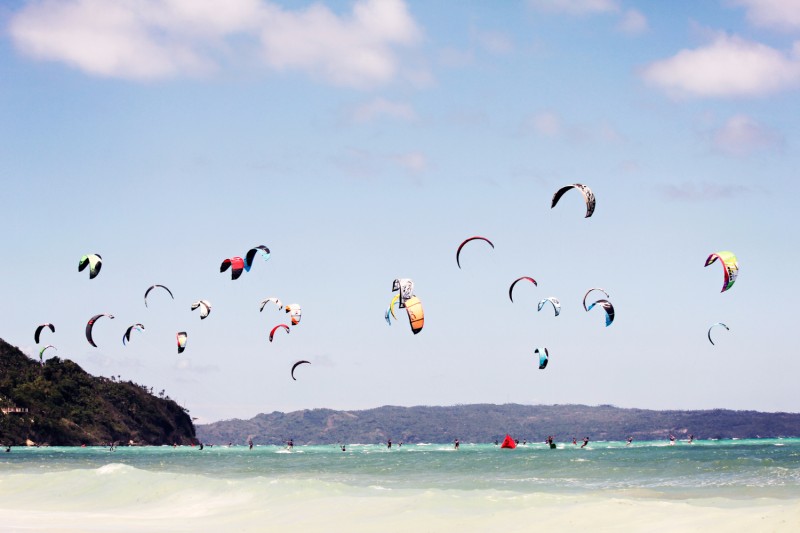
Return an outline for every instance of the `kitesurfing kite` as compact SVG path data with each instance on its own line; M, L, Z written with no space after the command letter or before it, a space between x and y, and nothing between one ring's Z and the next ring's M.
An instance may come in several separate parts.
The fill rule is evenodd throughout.
M581 184L571 184L573 185L568 185L561 188L555 193L552 199L551 208L554 208L562 196L568 191L573 188L580 190L583 195L586 205L586 213L585 218L591 217L595 208L595 196L589 187Z
M283 305L281 301L279 299L275 297L271 297L262 301L260 305L260 312L263 311L263 310L266 305L266 304L271 302L275 304L279 310L283 309Z
M79 272L84 270L89 265L89 271L90 279L95 278L99 273L101 269L102 265L102 257L98 254L88 254L81 257L79 261Z
M423 329L424 323L424 311L420 299L413 295L406 303L406 309L409 319L411 329L414 334L418 334Z
M45 327L49 328L51 332L55 333L55 328L53 324L49 323L45 323L47 324L42 324L37 327L35 331L34 337L36 345L37 344L39 344L40 336L41 332Z
M46 349L47 350L49 348L53 348L54 350L58 350L52 345L47 345L40 350L39 355L40 359L40 363L43 364L43 355Z
M85 331L86 337L89 342L93 347L98 347L93 340L92 336L92 332L95 322L101 317L105 316L110 319L114 319L114 315L104 313L93 316L87 323Z
M711 332L714 327L719 326L723 327L727 330L729 330L729 327L723 323L719 323L713 324L708 330L708 339L711 343L713 345L715 344L711 336Z
M249 250L246 255L244 259L244 267L245 271L249 272L251 268L255 257L257 253L261 255L265 261L270 260L270 252L269 248L264 245L259 245Z
M603 307L606 313L606 327L610 326L614 319L615 315L614 307L608 300L600 299L593 303L588 307L588 311L591 311L594 306L598 304Z
M541 300L538 304L538 311L541 311L546 302L550 302L553 307L555 312L555 316L559 316L561 308L560 303L558 299L554 297L549 297Z
M469 242L475 240L482 240L486 242L494 249L493 243L488 239L484 237L480 236L473 236L463 241L459 246L457 250L456 256L457 262L458 267L460 268L460 254L464 246Z
M178 350L178 354L181 354L185 349L187 341L187 333L182 331L177 333L176 335Z
M536 348L534 351L534 355L538 354L539 358L539 369L545 369L548 363L549 359L549 353L547 348Z
M208 300L200 300L191 304L191 309L192 311L200 307L200 316L201 320L209 316L212 306Z
M269 341L272 342L276 331L279 328L283 328L286 332L287 334L290 333L290 329L288 325L284 324L280 324L272 328L269 335Z
M144 299L146 307L148 306L147 301L148 294L155 288L161 288L165 290L170 296L174 301L174 297L170 290L170 289L163 285L158 284L154 284L147 289L144 295Z
M597 290L603 292L606 296L607 298L611 297L609 295L604 289L600 288L590 288L585 294L583 300L583 305L585 310L588 311L587 305L586 304L586 300L588 296L592 291Z
M394 305L399 302L400 296L399 294L394 295L385 313L385 319L390 326L391 324L391 320L390 316L396 320L396 316L394 310Z
M301 360L294 363L291 369L291 376L293 380L297 380L294 376L294 371L296 367L302 364L310 364L310 362L306 360Z
M122 339L123 345L126 345L129 340L130 342L133 330L141 332L146 328L141 323L137 323L128 327L125 332Z
M414 296L414 281L408 278L398 278L393 281L392 292L399 291L399 308L405 308L407 300Z
M738 275L739 268L736 256L731 251L721 251L709 255L705 263L706 267L712 264L719 259L723 267L724 273L724 282L721 292L724 292L732 287Z
M536 280L531 277L525 276L518 278L510 285L509 290L509 297L513 303L513 299L512 292L515 286L519 281L523 280L527 280L533 283L533 285L538 287Z
M244 261L241 257L235 256L235 257L226 259L221 263L220 270L221 273L224 272L229 268L231 268L231 279L234 280L238 279L241 275L243 271L244 267Z
M301 319L301 315L302 311L301 306L295 303L293 304L289 304L285 306L285 312L290 314L291 320L292 325L298 325Z

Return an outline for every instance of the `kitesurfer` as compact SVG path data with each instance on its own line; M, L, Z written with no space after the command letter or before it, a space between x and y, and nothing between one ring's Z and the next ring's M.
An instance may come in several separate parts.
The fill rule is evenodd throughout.
M252 438L249 438L248 441L249 448L251 451L253 447L253 443Z
M583 445L582 443L581 448L583 448L587 446L589 442L589 438L588 437L584 437L583 441Z
M457 451L459 448L460 444L459 439L456 438L454 442L454 447Z
M388 439L387 444L387 448L391 449L390 448L392 447L392 443L391 439Z
M629 436L626 441L626 445L629 446L632 442L635 439L631 436Z
M201 441L199 444L199 450L203 450L204 449L204 445Z
M670 445L674 445L676 440L676 437L674 435L670 434L669 441L670 439Z
M551 434L546 440L546 442L551 449L554 449L556 446L554 442L554 438Z
M9 444L7 447L6 445L5 451L6 453L10 453L11 451L11 447Z
M287 448L290 450L294 449L293 448L293 439L290 438L288 442L287 440Z
M575 437L573 437L572 442L573 445L577 445L577 442Z
M688 443L691 444L693 444L694 436L693 434L690 434L688 439Z
M346 445L343 444L341 447L341 449L344 453L346 450Z

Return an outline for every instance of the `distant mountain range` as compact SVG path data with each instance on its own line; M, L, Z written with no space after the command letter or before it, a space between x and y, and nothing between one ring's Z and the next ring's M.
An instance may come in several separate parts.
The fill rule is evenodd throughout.
M592 440L623 440L630 436L638 440L668 439L671 434L682 440L692 434L698 439L719 438L791 437L800 435L800 414L726 410L662 411L620 408L612 406L561 405L475 404L444 407L421 406L413 407L385 406L368 410L348 411L318 409L260 414L249 420L228 420L196 426L198 440L210 443L243 443L249 438L260 444L282 444L291 438L297 444L354 443L381 443L391 439L395 442L451 442L457 438L464 442L493 442L508 433L519 440L542 441L553 434L558 442L588 437Z

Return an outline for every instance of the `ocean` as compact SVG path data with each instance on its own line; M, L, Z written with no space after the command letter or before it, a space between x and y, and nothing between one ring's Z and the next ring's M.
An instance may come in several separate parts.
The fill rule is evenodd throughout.
M490 444L462 444L457 451L452 444L348 445L295 446L293 450L272 446L163 447L119 447L114 451L101 447L14 447L9 454L0 452L0 531L115 532L213 532L241 531L364 532L493 531L501 532L584 530L601 531L800 531L800 439L752 439L668 443L664 442L590 442L586 448L563 442L553 450L543 443L529 443L510 450Z

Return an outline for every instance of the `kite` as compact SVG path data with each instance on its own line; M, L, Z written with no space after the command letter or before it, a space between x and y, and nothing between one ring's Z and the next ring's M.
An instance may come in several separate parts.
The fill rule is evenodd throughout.
M220 270L221 273L224 272L229 268L231 268L231 279L234 280L238 279L241 275L243 271L244 267L244 261L241 257L235 256L235 257L226 259L221 263Z
M486 242L494 249L494 246L492 242L486 238L481 236L474 236L467 239L460 244L457 250L456 256L457 262L458 267L460 268L460 254L463 247L469 242L475 240L482 240Z
M245 271L249 272L253 264L253 260L258 252L263 257L264 261L270 260L270 252L269 248L264 245L259 245L249 250L246 255L244 259L244 267Z
M283 305L282 303L278 298L274 297L270 297L262 301L260 307L260 312L263 311L263 310L266 305L266 304L271 302L275 304L279 310L283 309Z
M722 251L710 254L705 263L706 267L714 263L718 258L723 266L724 274L724 282L721 292L724 292L732 287L738 275L739 268L736 256L731 251Z
M290 333L290 329L288 325L284 324L280 324L276 326L270 331L269 337L269 341L272 342L274 337L275 331L279 328L283 328L286 332L287 334Z
M37 327L35 331L34 337L36 345L37 344L39 344L40 336L41 331L46 327L50 329L50 331L54 333L55 329L54 325L50 323L45 323L47 324L42 324Z
M397 318L394 311L394 307L395 303L399 302L400 294L396 294L392 299L388 308L385 313L385 319L390 326L391 322L390 316L396 320Z
M302 310L299 304L293 303L295 304L290 304L285 306L285 312L290 313L291 321L292 325L298 325L300 321L301 317Z
M518 282L522 280L527 280L531 282L536 286L538 287L536 280L531 277L525 276L524 276L515 280L511 285L509 289L509 297L513 303L513 299L512 292L514 288L514 287L517 283Z
M424 311L420 300L415 295L407 301L406 308L410 323L410 326L414 334L418 334L423 329L424 323Z
M538 304L538 311L541 311L544 305L549 301L553 307L555 312L555 316L559 316L561 308L560 303L558 299L554 297L549 297L541 300Z
M297 380L294 376L294 371L296 367L302 364L310 364L310 362L306 360L301 360L294 363L291 369L291 376L293 380Z
M145 328L142 323L137 323L128 327L124 334L122 340L124 346L130 341L132 332L134 330L142 332Z
M534 351L534 355L539 354L539 369L545 369L548 363L549 359L549 353L547 348L536 348Z
M114 315L104 313L96 315L89 320L86 326L85 333L87 339L92 346L97 347L95 343L92 338L92 330L96 321L101 317L106 316L110 319L114 319Z
M163 285L158 284L154 284L146 290L144 297L144 299L146 307L147 307L147 297L150 292L155 288L157 287L162 288L167 291L174 301L174 297L170 290L170 289Z
M176 335L178 350L178 354L181 354L185 350L187 339L187 333L182 331L177 333Z
M90 279L95 278L99 273L101 269L102 263L102 257L98 254L88 254L81 257L79 261L79 265L78 270L80 272L84 270L89 265L89 275Z
M192 311L200 307L200 316L201 320L209 316L212 307L209 301L205 300L200 300L191 304L191 309Z
M614 306L607 300L601 299L591 304L588 308L589 312L595 305L600 304L604 309L606 313L606 328L614 321L615 315Z
M719 326L723 327L727 330L729 330L729 327L723 323L719 323L713 324L708 330L708 338L712 345L716 344L712 340L711 336L711 332L714 327Z
M399 308L405 308L407 300L414 296L414 281L408 278L398 278L393 281L392 292L399 291Z
M584 197L586 205L586 213L585 218L591 217L595 208L595 196L589 187L581 184L574 184L572 185L564 186L557 191L552 198L551 209L554 208L562 196L568 191L573 188L580 190Z
M607 298L611 297L609 295L604 289L600 288L591 288L586 292L584 297L583 300L583 305L585 310L588 311L588 309L586 305L586 300L588 296L592 291L597 290L603 292L606 296Z
M43 366L43 355L46 349L47 350L49 348L53 348L54 350L58 350L52 345L47 345L40 350L39 354L40 360L40 362Z

